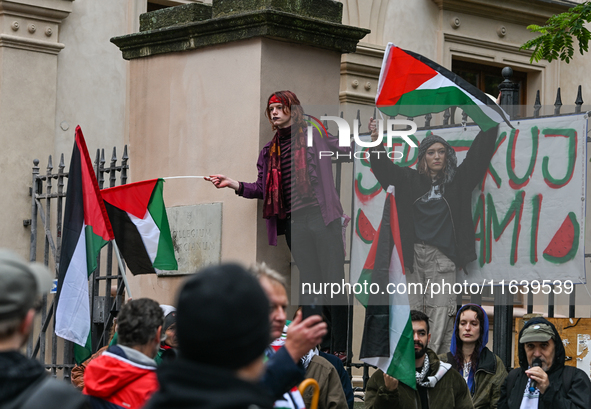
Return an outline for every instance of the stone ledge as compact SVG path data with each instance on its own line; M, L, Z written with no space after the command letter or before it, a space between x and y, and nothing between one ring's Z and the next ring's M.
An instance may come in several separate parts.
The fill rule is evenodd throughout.
M354 52L357 44L370 30L309 18L275 10L258 11L190 23L112 38L111 41L120 48L123 54L123 58L128 60L165 53L191 50L241 40L257 37L263 37L313 46L343 53Z
M335 23L341 23L343 6L340 2L329 0L244 0L238 1L234 0L213 0L213 18L245 13L251 11L276 10L311 18L324 20Z
M207 20L212 18L212 8L211 4L193 3L189 4L167 8L146 13L140 15L140 32L149 31L163 28L170 27L201 21Z

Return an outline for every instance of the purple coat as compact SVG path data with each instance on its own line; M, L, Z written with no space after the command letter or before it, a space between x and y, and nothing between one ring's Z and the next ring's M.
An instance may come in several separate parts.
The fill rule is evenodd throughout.
M332 164L331 156L319 157L320 152L330 152L348 155L351 151L351 146L341 147L338 143L338 139L329 134L328 137L322 137L315 128L313 134L313 146L308 148L308 166L313 167L316 181L313 185L315 196L319 204L323 219L326 225L343 215L343 210L333 181ZM261 150L257 163L258 175L257 181L253 183L242 182L243 188L241 194L244 198L257 199L263 199L264 197L268 164L270 141ZM266 220L269 245L277 246L277 217L274 216Z

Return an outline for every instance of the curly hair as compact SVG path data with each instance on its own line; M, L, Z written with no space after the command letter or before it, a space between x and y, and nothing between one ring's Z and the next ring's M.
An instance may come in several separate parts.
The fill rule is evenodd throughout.
M470 358L471 365L474 369L478 368L479 357L483 339L484 327L484 314L481 308L475 305L468 304L462 307L457 314L457 320L454 335L457 347L454 357L459 368L463 367L465 358L463 354L463 342L460 337L459 332L459 323L461 318L461 314L466 311L471 311L475 312L480 324L480 333L475 345L474 350Z
M142 299L132 300L124 305L118 315L117 321L118 323L118 343L122 345L130 347L148 344L150 340L154 338L159 327L163 325L164 317L162 309L156 301L148 298L140 298Z
M274 125L271 117L269 107L270 101L273 96L280 100L283 106L283 112L287 115L291 114L293 125L297 125L305 127L305 123L304 112L300 102L296 95L290 91L287 90L283 91L278 91L271 94L268 98L265 110L265 115L271 124L273 131L277 131L277 126Z

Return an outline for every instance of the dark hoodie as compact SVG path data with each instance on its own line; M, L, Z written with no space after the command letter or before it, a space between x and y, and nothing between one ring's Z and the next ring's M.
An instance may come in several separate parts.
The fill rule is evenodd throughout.
M42 407L48 409L54 409L87 408L87 403L82 394L66 383L50 378L42 365L36 360L27 358L17 351L0 352L0 408L16 408L23 409L37 407Z
M538 409L573 409L577 408L584 409L591 408L591 382L585 371L575 368L569 388L563 387L565 364L565 350L560 335L553 324L543 318L534 318L526 322L519 334L519 340L525 329L531 325L543 323L549 325L554 333L555 354L552 365L547 372L550 384L544 393L540 395ZM518 343L519 367L514 369L502 386L500 399L498 403L498 409L519 409L524 393L528 378L525 372L529 367L524 344ZM513 377L514 383L508 384ZM512 374L516 371L516 375Z
M273 400L259 385L243 380L235 376L234 372L228 369L193 362L180 357L173 361L165 362L158 368L157 374L160 385L160 390L156 392L148 402L144 409L176 409L187 408L216 409L250 409L265 408L269 409L273 407Z
M449 353L440 355L440 359L451 364L453 368L462 374L463 370L454 357L458 347L455 335L457 330L458 323L461 313L465 311L468 305L472 305L480 308L484 315L483 334L483 339L478 352L479 356L477 367L470 373L468 385L470 390L475 409L495 408L499 399L501 386L507 376L507 372L504 364L501 359L487 348L489 332L489 322L487 314L481 306L476 304L465 304L458 312L456 316L450 349Z
M444 183L443 196L449 207L455 239L456 259L453 260L458 268L463 268L470 262L477 259L475 243L475 231L472 216L472 192L482 180L487 170L494 152L497 136L498 126L485 132L480 132L475 138L463 162L458 165L452 180ZM395 164L384 154L371 154L370 159L372 170L385 191L390 184L396 187L396 203L398 211L401 243L405 267L413 272L414 245L417 240L413 215L413 203L430 190L432 186L432 178L409 167L402 167ZM383 152L385 148L381 144L372 150ZM447 156L452 157L450 151Z

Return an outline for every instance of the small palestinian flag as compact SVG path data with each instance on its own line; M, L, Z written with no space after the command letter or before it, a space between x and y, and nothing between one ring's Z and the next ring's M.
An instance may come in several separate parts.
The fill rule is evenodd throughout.
M459 106L484 132L503 122L511 126L509 117L500 106L493 101L483 92L457 75L438 64L414 52L403 50L389 42L385 52L379 79L376 101L376 106L384 113L390 116L395 116L399 114L410 117L414 117L431 113L441 112L450 107Z
M407 292L401 292L399 288L406 288L406 281L399 230L397 210L392 185L388 190L381 223L377 232L358 282L365 288L370 288L370 284L377 284L382 291L358 294L357 298L366 308L366 313L360 355L361 360L380 369L384 372L410 387L416 390L414 339ZM397 289L393 294L388 295L387 288Z
M135 275L142 274L156 273L156 270L178 270L178 265L175 256L172 238L163 197L163 179L153 179L101 190L102 195L113 229L115 239L129 270Z
M88 277L97 267L97 258L102 247L113 238L113 232L101 196L97 181L80 126L76 126L75 141L69 170L64 217L62 243L58 270L57 303L55 326L55 334L74 343L75 362L80 363L90 357L91 353L89 294L88 289Z

